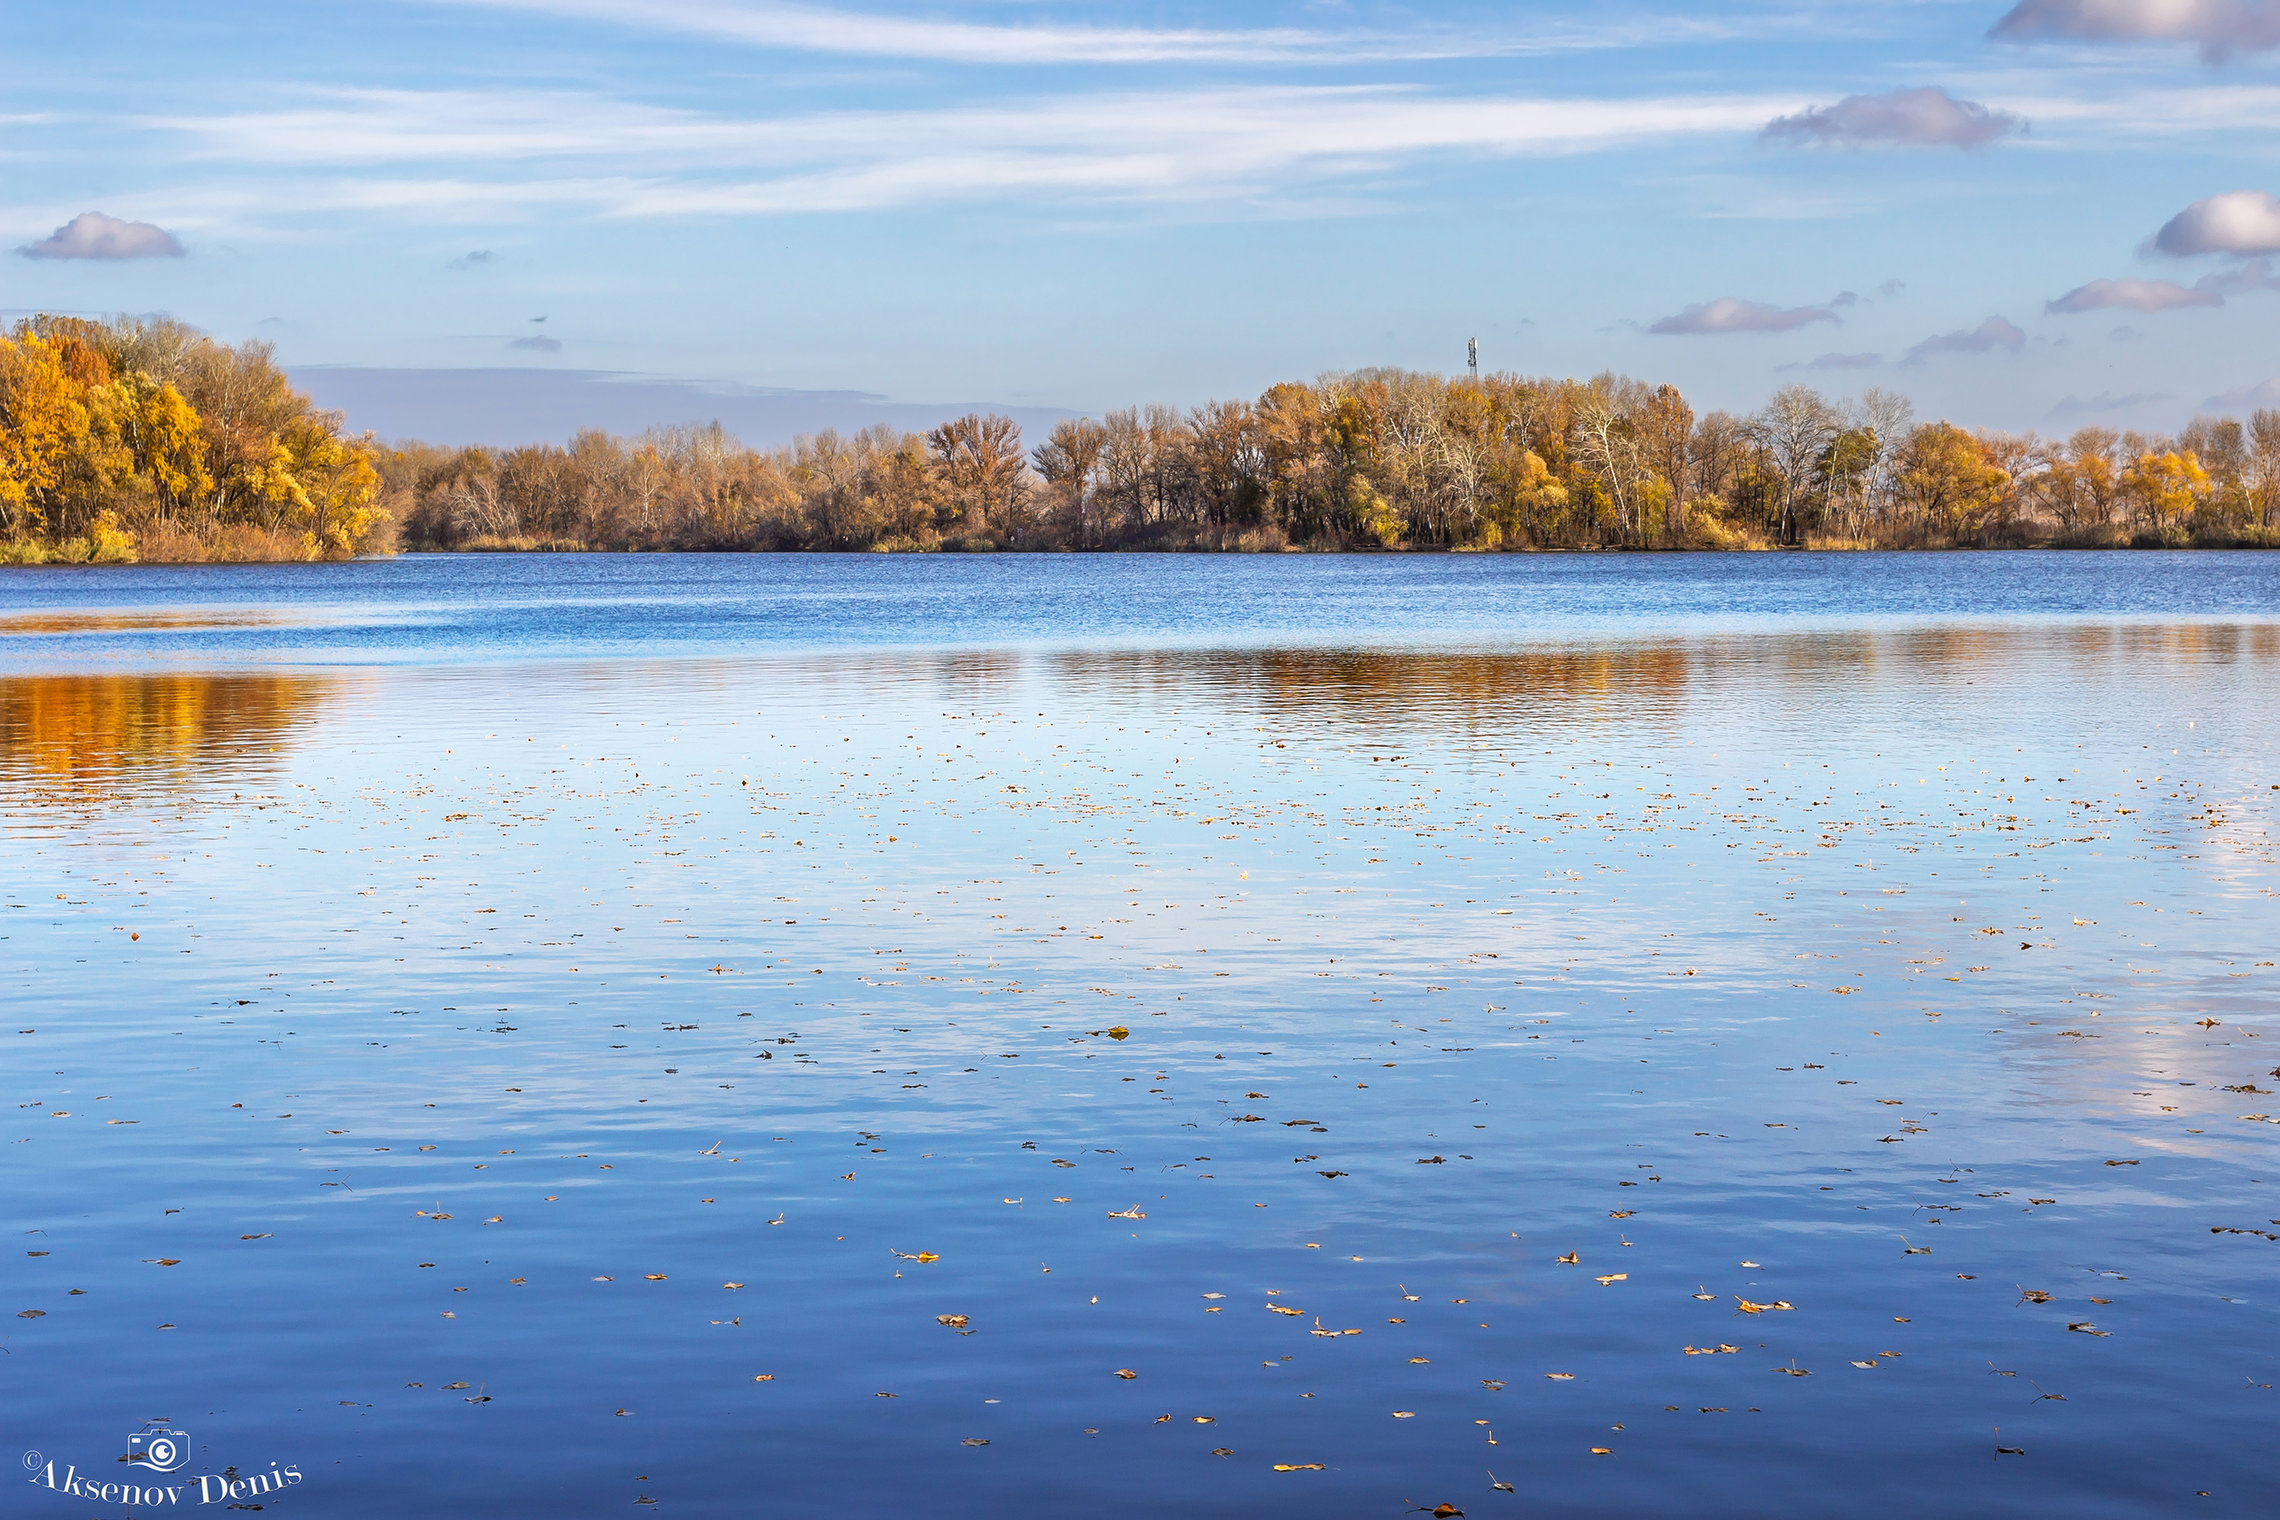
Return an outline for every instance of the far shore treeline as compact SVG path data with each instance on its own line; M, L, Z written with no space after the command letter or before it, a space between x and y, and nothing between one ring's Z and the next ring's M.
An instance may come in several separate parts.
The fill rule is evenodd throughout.
M1752 415L1697 414L1676 389L1605 374L1588 381L1491 376L1475 381L1380 368L1273 386L1255 401L1138 408L1057 423L1044 440L1026 441L1009 418L967 415L921 435L882 426L753 451L715 425L657 429L632 439L582 431L565 446L455 449L355 435L295 390L265 344L222 345L175 321L40 317L0 337L0 563L333 559L406 550L1428 550L2046 547L2280 547L2280 412L2196 420L2176 437L2084 427L2062 440L1914 420L1907 400L1875 389L1843 403L1791 385Z

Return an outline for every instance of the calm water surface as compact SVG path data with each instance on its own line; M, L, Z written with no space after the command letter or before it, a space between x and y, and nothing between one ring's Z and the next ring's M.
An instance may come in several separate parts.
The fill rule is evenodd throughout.
M32 1481L162 1482L119 1456L151 1418L188 1434L176 1487L294 1467L305 1481L243 1502L310 1516L1233 1514L2134 1516L2271 1512L2280 1357L2280 862L2280 557L2015 555L1476 559L438 558L332 567L0 573L0 1119L0 1425ZM146 1513L28 1485L8 1488L8 1515Z

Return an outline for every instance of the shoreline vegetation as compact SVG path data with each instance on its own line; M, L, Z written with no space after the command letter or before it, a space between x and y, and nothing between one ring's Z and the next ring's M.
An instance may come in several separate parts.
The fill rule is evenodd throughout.
M881 426L754 451L714 424L507 449L382 442L297 393L266 343L225 346L176 321L35 316L0 338L0 564L291 562L430 551L568 552L1425 551L2106 548L2280 548L2280 412L2196 420L2175 437L2086 427L2061 440L1916 421L1906 399L1876 390L1840 404L1803 385L1783 388L1756 414L1696 413L1676 389L1603 373L1589 382L1494 375L1471 381L1383 368L1273 386L1255 402L1135 408L1060 422L1032 448L1009 418L970 414L921 435Z

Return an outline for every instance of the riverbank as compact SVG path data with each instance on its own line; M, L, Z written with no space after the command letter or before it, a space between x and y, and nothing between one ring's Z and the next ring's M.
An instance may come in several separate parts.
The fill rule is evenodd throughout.
M908 540L875 543L858 552L883 555L1051 554L1080 555L1167 553L1211 555L1528 555L2065 551L2251 551L2280 549L2280 528L2248 527L2226 532L2076 534L1999 543L1935 542L1892 543L1810 536L1802 544L1782 545L1756 535L1726 534L1723 541L1649 545L1383 545L1322 541L1290 543L1273 534L1236 534L1219 541L1166 535L1148 541L1079 547L1061 543L1010 544L979 534L924 543ZM673 545L595 545L571 538L483 537L453 545L405 544L353 556L322 553L306 537L247 528L206 538L180 533L147 541L122 533L51 544L25 540L0 543L0 566L75 568L109 565L296 564L434 554L531 555L800 554L849 551L757 548L687 549Z

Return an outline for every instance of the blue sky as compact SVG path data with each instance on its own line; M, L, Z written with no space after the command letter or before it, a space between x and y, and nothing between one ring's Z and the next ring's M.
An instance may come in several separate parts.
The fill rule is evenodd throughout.
M0 31L9 63L0 124L0 308L171 313L229 339L269 338L288 363L401 367L534 366L1077 408L1252 395L1276 380L1377 363L1456 371L1474 334L1489 368L1673 380L1702 406L1753 407L1781 383L1902 390L1923 414L1999 426L2175 425L2208 403L2280 405L2280 282L2256 258L2280 236L2280 0L1891 0L1887 3L1381 4L682 0L10 1Z

